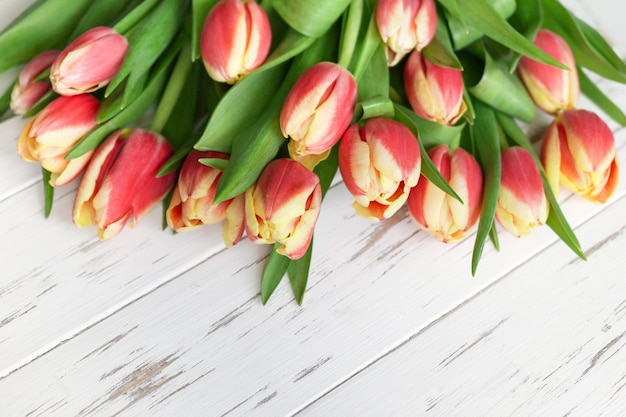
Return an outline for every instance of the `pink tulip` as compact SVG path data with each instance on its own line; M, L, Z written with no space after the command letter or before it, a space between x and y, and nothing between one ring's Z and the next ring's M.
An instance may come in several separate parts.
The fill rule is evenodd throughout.
M35 105L51 88L50 82L46 81L38 81L37 78L48 69L58 54L58 51L47 51L38 55L34 58L23 68L18 77L18 79L11 93L11 98L10 107L14 114L19 115L23 115Z
M228 159L229 155L217 152L192 150L186 158L179 174L177 185L166 213L166 219L169 226L176 231L190 230L208 224L214 224L224 220L223 237L225 244L230 247L241 239L244 228L244 200L243 195L216 204L214 201L218 182L222 175L220 170L203 164L198 160L206 158Z
M128 220L132 219L131 225L166 195L177 178L175 172L157 178L157 173L161 166L174 153L166 139L157 134L143 130L131 130L119 130L107 138L96 150L81 181L75 198L72 217L75 224L82 227L94 225L99 229L98 234L101 239L107 239L116 236L122 229Z
M469 230L475 225L479 218L481 208L483 184L482 171L476 159L468 152L461 148L457 148L451 152L446 145L440 145L431 149L428 153L435 166L452 188L464 202L462 203L444 192L424 177L420 178L418 184L411 190L407 202L409 212L413 220L421 227L437 239L444 242L457 241L465 238Z
M562 69L535 61L525 56L521 58L518 67L518 73L531 97L537 106L547 113L555 115L562 110L575 108L580 94L580 89L575 59L569 45L558 35L543 28L537 33L534 44L561 63L567 66L569 70Z
M88 94L69 97L59 97L54 100L25 125L18 140L18 154L26 161L41 163L42 167L51 173L50 185L59 186L69 183L80 174L88 162L93 152L88 152L79 157L70 160L66 159L66 155L83 136L96 126L96 116L99 105L98 100Z
M544 224L548 215L549 207L539 170L532 155L522 147L510 147L501 152L502 169L501 182L496 211L496 218L504 229L518 237L526 235L535 227Z
M200 39L201 53L205 67L210 77L216 81L233 84L243 76L260 66L268 55L271 44L271 29L266 12L254 0L221 0L211 10L205 21Z
M290 138L290 154L293 159L308 155L321 155L327 153L338 141L349 125L352 118L357 96L357 84L351 73L336 64L328 62L321 62L314 65L304 72L294 85L287 96L280 113L280 127L284 136Z
M54 90L59 94L68 96L91 92L96 90L108 84L118 72L124 60L128 47L128 42L125 37L119 34L109 27L96 27L84 33L63 50L53 63L51 69L50 78Z
M247 236L252 242L272 244L277 243L281 244L277 252L292 259L299 259L305 254L310 244L315 225L320 212L322 195L319 179L316 174L310 171L298 162L287 158L273 160L266 167L255 184L245 192L245 211Z
M417 49L409 56L404 71L404 84L407 97L412 108L416 114L425 119L431 120L443 125L452 125L458 121L467 109L466 105L463 99L464 88L462 72L457 69L439 66L426 59Z
M380 220L391 217L405 202L411 188L417 184L420 176L421 161L419 143L411 131L401 123L385 118L367 119L363 126L353 125L346 130L339 147L339 168L346 187L356 200L353 206L358 214L373 220Z
M414 49L420 50L430 43L436 32L437 14L434 0L379 0L376 9L376 21L379 32L386 47L387 64L394 67L403 57Z
M617 188L619 177L619 170L613 133L604 121L595 113L585 110L565 110L555 119L546 132L542 146L541 157L550 185L554 192L558 192L560 182L571 191L593 202L600 203L606 202Z

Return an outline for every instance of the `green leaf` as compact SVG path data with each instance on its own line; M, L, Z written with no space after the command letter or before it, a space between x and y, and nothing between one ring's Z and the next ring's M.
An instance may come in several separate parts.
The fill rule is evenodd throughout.
M128 76L127 89L135 87L134 82L139 79L147 72L163 53L179 31L185 16L188 0L163 0L158 6L138 24L129 37L129 49L122 66L105 91L105 96L110 95L115 88L121 84L124 79Z
M387 96L379 94L356 104L354 119L353 120L357 122L361 120L365 120L370 118L383 117L393 117L395 112L393 101Z
M320 180L320 184L322 191L322 198L325 196L336 174L338 167L338 149L339 145L335 145L326 159L320 162L314 169L314 173L317 174Z
M304 51L308 48L315 42L315 38L306 36L290 28L286 33L281 41L277 46L270 54L265 61L264 64L255 71L262 71L273 67L283 63Z
M413 121L419 118L410 110L400 105L396 105L395 119L409 128L417 137L421 153L421 173L431 182L440 189L460 202L462 202L462 200L443 177L434 165L427 152L423 142L421 133L418 128L417 124Z
M447 12L453 17L459 20L460 21L462 21L462 14L456 0L437 0L440 4L444 6ZM439 12L438 15L440 14Z
M493 109L477 100L475 104L476 119L470 130L473 146L478 151L478 159L484 174L484 183L481 213L478 227L475 239L472 257L472 275L475 275L484 247L486 239L490 234L494 223L502 170L500 152L500 137Z
M465 83L469 92L474 96L495 109L526 122L532 122L536 115L536 107L526 90L517 76L509 73L503 62L498 63L494 60L484 47L481 47L484 58L483 62L466 55L463 61L464 67L469 68L463 73Z
M133 28L137 25L153 10L160 0L140 0L139 3L135 2L131 5L130 10L123 14L123 16L113 27L114 30L121 34L125 34L131 32Z
M369 63L363 72L361 77L357 85L357 93L359 101L364 102L374 97L382 96L389 97L389 71L385 54L384 45L381 43L375 50L370 59Z
M479 28L484 35L520 54L527 56L537 61L561 68L566 68L565 66L540 49L518 32L485 0L472 0L459 3L459 7L463 16L463 20L467 25L475 28ZM458 50L460 46L455 43L455 48Z
M463 67L455 53L447 26L444 18L440 15L438 15L438 21L435 36L427 46L422 51L423 56L438 66L454 68L459 70L463 70Z
M483 36L482 26L473 25L466 20L466 15L461 1L460 11L460 15L455 16L451 13L448 20L448 24L453 41L457 50L462 49L469 45ZM486 4L493 10L503 19L509 18L516 9L516 0L486 0Z
M527 39L532 42L535 38L536 34L543 24L543 9L541 6L540 0L525 0L517 2L517 7L514 14L510 19L511 25ZM522 56L516 53L509 66L509 72L513 73L514 72L521 57Z
M287 271L293 293L298 305L302 305L303 299L306 289L312 255L313 242L312 241L302 258L289 262L288 269Z
M227 165L228 161L228 160L220 158L202 158L198 161L203 164L214 168L220 171L224 171Z
M276 250L281 244L275 244L269 256L269 258L264 270L261 282L261 297L263 305L265 305L273 293L284 276L287 272L291 260L287 257L276 252Z
M293 28L304 35L316 38L321 36L327 32L339 18L350 3L350 0L320 0L316 1L304 0L274 0L272 4L277 13Z
M65 46L69 36L77 23L91 4L91 0L48 0L35 3L18 17L15 22L0 33L0 73L17 65L27 62L40 53L52 49L59 49Z
M44 196L44 214L45 218L48 218L51 212L52 206L53 205L54 189L50 184L51 172L43 168L42 169L43 182Z
M159 96L163 88L168 75L168 70L171 63L176 54L176 50L171 50L166 55L162 57L146 87L136 99L122 111L104 123L97 126L79 141L67 154L66 159L72 159L82 155L96 147L113 132L121 128L126 127L140 117L154 102Z
M579 81L582 93L601 109L606 114L622 126L626 126L626 116L619 106L615 104L612 100L601 91L593 81L589 79L589 78L581 67L578 67L578 73Z
M264 71L255 71L244 78L231 87L218 104L210 118L201 137L194 148L201 150L211 150L230 153L232 149L233 143L239 133L262 115L273 96L267 92L277 91L284 76L285 66L276 66Z
M73 40L88 30L98 26L113 26L113 24L120 15L126 8L128 4L128 0L108 0L106 1L94 1L79 21L69 39Z
M98 124L101 124L109 120L122 111L140 95L148 81L149 73L146 73L134 82L134 88L132 88L132 96L126 92L128 79L124 80L122 84L117 88L108 96L103 98L100 103L96 118Z
M6 118L13 116L13 113L9 112L10 108L11 98L12 91L14 86L13 82L2 95L0 98L0 123L5 119L5 113L7 116Z
M429 148L441 144L452 146L454 142L458 140L466 124L460 124L453 126L446 126L422 118L418 116L410 109L400 105L395 105L396 113L401 112L404 118L409 119L412 124L416 126L416 131L419 132L419 138L424 147ZM410 127L405 121L397 120Z
M582 259L586 259L579 242L575 234L564 215L547 179L545 171L530 141L521 129L511 118L501 113L496 113L496 117L499 124L507 136L517 144L527 150L533 157L541 175L544 188L550 204L550 210L546 223L568 247Z
M600 35L588 25L584 25L556 0L541 0L544 8L544 27L560 35L569 45L572 50L577 64L587 68L604 77L622 83L626 83L626 75L623 62L612 50Z
M192 60L196 60L201 56L200 43L200 37L206 18L213 7L219 0L192 0L192 45L191 54Z

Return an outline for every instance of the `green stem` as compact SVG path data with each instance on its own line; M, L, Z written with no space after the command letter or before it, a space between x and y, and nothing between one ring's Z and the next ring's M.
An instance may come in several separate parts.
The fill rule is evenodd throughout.
M121 34L125 34L129 32L133 28L149 13L158 2L158 0L144 0L130 12L121 20L116 24L115 24L113 28L117 33Z
M341 37L339 47L339 55L338 64L344 68L348 67L352 59L359 32L363 14L363 0L353 0L350 5L345 18Z
M185 43L180 53L177 61L171 74L170 78L153 117L150 130L158 133L162 131L172 113L173 110L184 87L187 78L190 72L192 66L192 62L189 58L191 47L189 43Z

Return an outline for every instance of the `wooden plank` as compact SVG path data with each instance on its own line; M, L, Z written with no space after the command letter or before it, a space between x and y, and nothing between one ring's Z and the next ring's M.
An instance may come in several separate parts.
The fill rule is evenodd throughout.
M427 328L413 335L410 339L295 415L299 417L328 415L355 416L528 416L535 415L558 416L620 416L626 413L626 285L624 278L626 237L626 198L622 198L578 228L577 233L590 244L587 251L588 262L580 261L559 244L551 246Z
M537 254L554 245L568 263L574 255L544 227L523 240L501 235L502 251L496 254L489 245L476 278L468 276L472 239L456 245L438 244L414 228L405 213L381 224L372 225L354 215L347 194L340 184L331 190L317 232L326 239L316 239L315 260L304 308L297 308L286 285L282 285L266 307L261 308L258 296L258 281L267 249L246 242L203 262L80 332L41 357L16 369L0 380L0 406L18 415L49 415L51 406L57 415L112 415L117 413L167 415L183 410L189 415L288 415L395 349L524 263L545 268L545 254L537 261ZM575 225L593 218L607 218L599 213L607 207L589 204L576 197L567 197L563 205ZM581 236L587 251L608 234L604 228L595 234ZM517 279L518 293L535 291L535 280ZM626 155L626 130L618 132L620 159ZM84 309L95 300L90 297L67 304ZM601 268L607 260L593 257L586 268ZM145 237L146 230L139 239L149 248L160 236ZM25 330L37 325L24 314ZM471 330L458 328L447 331L453 335ZM617 197L626 195L626 188L621 184ZM128 264L119 271L133 271ZM554 300L541 299L552 307ZM615 217L615 208L607 212ZM438 351L436 344L427 348Z

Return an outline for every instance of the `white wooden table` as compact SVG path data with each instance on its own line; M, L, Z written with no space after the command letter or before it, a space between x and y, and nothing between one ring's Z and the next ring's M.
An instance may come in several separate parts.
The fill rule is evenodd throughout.
M405 211L378 225L355 216L348 193L341 182L328 191L318 225L309 285L302 308L294 302L288 283L284 280L266 306L260 304L259 281L269 248L245 241L225 251L218 226L176 235L161 230L160 209L155 209L134 228L109 241L99 242L94 229L77 229L69 218L76 184L57 189L52 214L44 220L39 166L21 161L14 150L23 121L15 117L0 125L0 417L70 416L484 416L626 416L626 181L622 181L614 197L606 205L594 205L564 191L560 196L563 209L583 245L588 261L581 261L546 227L535 230L528 238L516 239L502 232L499 254L488 243L476 277L471 277L470 264L473 236L456 246L438 243L416 229ZM607 34L618 50L626 51L626 29L618 0L569 0L564 3ZM21 0L0 0L0 27L4 27L28 3ZM599 85L626 108L626 87L602 80ZM613 124L620 160L626 162L626 131ZM579 107L595 108L584 99ZM4 87L9 74L2 74Z

